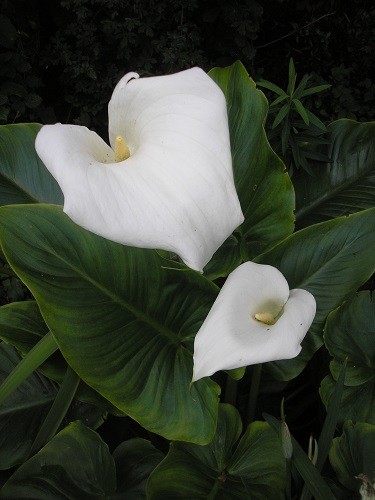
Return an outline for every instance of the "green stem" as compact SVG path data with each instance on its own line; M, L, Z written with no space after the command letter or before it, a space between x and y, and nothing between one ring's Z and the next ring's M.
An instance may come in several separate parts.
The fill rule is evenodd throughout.
M30 452L30 456L34 455L41 448L55 435L70 406L78 387L81 378L68 366L65 376L55 399L32 445Z
M215 482L213 487L209 493L206 497L206 500L214 500L216 497L217 492L218 492L222 485L222 482L217 479Z
M247 413L247 417L246 421L248 424L254 421L257 403L259 389L262 369L262 364L258 364L253 366L252 373L251 383L249 395Z
M18 364L12 371L0 386L0 404L2 404L9 395L18 388L27 377L32 373L49 357L58 349L58 347L53 337L51 332L48 332L28 353Z
M231 377L231 376L227 375L225 391L224 396L224 402L227 403L232 404L234 407L236 404L238 383L239 382Z

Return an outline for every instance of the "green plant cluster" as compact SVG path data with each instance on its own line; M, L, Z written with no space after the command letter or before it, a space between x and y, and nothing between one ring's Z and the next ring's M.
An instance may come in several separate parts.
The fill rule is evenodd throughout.
M375 159L374 123L362 123L348 119L335 120L326 127L328 162L313 160L314 177L299 169L290 180L280 159L270 146L264 130L268 109L266 98L239 62L227 68L216 68L209 73L226 95L235 182L245 221L215 254L201 275L156 250L123 246L86 231L63 214L61 190L35 152L34 143L40 124L16 124L0 127L0 239L7 266L0 273L14 272L30 290L30 301L21 296L0 308L0 428L1 498L98 498L218 498L349 500L374 497L374 470L375 422L374 418L375 316L373 284L375 231L374 184ZM297 357L217 374L191 383L193 340L224 280L243 260L274 266L285 276L291 288L302 288L314 294L318 310ZM299 84L285 92L292 108L303 118L305 112L292 102L307 89ZM290 65L290 80L296 82L295 73ZM319 152L319 143L310 146Z

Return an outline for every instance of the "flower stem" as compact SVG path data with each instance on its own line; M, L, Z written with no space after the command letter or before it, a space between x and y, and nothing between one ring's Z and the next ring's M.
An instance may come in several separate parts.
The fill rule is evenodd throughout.
M217 494L222 485L222 483L217 479L214 484L213 487L209 493L206 497L206 500L212 500L216 498L216 494Z
M237 393L238 381L234 379L229 375L227 375L225 391L224 396L224 402L227 403L231 404L234 406L236 405Z
M253 366L252 370L252 374L251 383L248 402L246 423L248 424L254 421L257 403L259 389L262 369L262 363Z

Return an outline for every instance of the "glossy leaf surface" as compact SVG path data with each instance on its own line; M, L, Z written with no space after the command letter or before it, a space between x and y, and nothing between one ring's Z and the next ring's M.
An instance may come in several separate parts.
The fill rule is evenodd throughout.
M206 443L212 439L216 425L219 387L209 379L200 381L191 388L192 366L191 341L217 294L216 287L196 272L188 270L170 269L173 263L161 258L156 251L124 247L94 235L74 224L58 207L41 205L5 206L0 210L0 237L4 252L10 264L30 289L37 301L46 322L55 337L61 351L73 370L87 383L118 408L128 414L146 428L167 438Z

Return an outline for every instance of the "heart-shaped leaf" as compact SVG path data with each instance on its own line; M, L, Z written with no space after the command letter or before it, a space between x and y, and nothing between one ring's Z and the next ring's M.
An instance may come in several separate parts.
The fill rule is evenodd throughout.
M375 424L375 307L374 294L368 291L362 291L352 297L329 315L326 323L324 337L325 343L333 359L330 366L331 373L322 382L321 395L323 401L326 406L331 398L343 361L347 358L347 368L340 411L340 422L349 419L359 421L363 421Z
M338 306L370 278L375 269L375 209L369 209L349 216L340 218L311 226L295 233L270 251L255 259L258 262L274 266L280 270L287 280L290 288L302 288L313 294L317 303L317 312L313 323L302 344L303 349L300 355L295 359L274 362L267 365L277 379L290 380L300 373L310 358L323 343L322 333L327 314Z
M215 437L209 445L201 446L179 443L172 443L168 454L151 475L147 487L147 492L149 500L161 500L167 498L195 499L202 498L219 499L241 498L262 499L266 498L279 499L284 498L285 476L285 463L278 438L265 422L253 422L247 429L233 452L233 448L241 434L242 426L239 414L235 408L230 405L220 405L218 424Z
M162 259L156 251L124 247L92 234L74 224L59 207L42 205L3 206L0 210L0 241L9 263L33 293L45 320L53 334L62 353L75 372L89 385L146 428L170 439L184 440L204 444L211 440L216 427L219 387L208 378L190 387L193 363L191 351L191 341L217 295L217 287L197 273L188 269L173 269L173 263Z
M61 204L63 200L63 196L57 183L41 161L38 156L35 149L35 138L41 127L40 124L33 123L29 124L17 124L0 126L0 205L19 203L27 203L44 202Z

